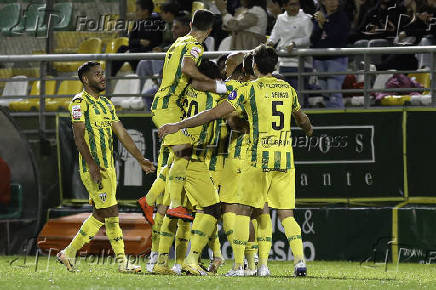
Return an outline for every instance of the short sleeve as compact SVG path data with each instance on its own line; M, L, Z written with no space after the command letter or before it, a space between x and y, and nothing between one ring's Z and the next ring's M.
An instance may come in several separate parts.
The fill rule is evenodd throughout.
M193 42L189 42L186 47L186 51L183 57L188 57L192 59L198 64L203 54L204 50L203 46L201 44Z
M293 96L292 111L295 112L300 110L301 108L300 104L299 103L298 97L296 92L295 89L292 89Z
M84 116L85 113L88 109L87 103L81 98L76 98L70 102L69 106L69 110L72 120L72 122L83 122L85 121Z
M119 120L118 116L117 116L115 107L111 101L112 100L108 100L108 105L112 118L112 122L118 122Z

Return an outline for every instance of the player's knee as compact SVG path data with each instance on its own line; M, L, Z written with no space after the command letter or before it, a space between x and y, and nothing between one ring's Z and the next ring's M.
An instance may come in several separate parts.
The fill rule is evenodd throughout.
M217 219L218 220L220 218L221 214L221 207L219 203L216 203L216 204L206 207L203 208L204 213L207 214L211 215Z
M190 144L186 144L184 145L180 145L174 146L172 147L175 157L180 158L184 158L188 160L190 160L190 158L192 155L192 147Z
M293 212L293 210L291 209L279 209L278 212L278 217L280 221L289 217L294 217Z

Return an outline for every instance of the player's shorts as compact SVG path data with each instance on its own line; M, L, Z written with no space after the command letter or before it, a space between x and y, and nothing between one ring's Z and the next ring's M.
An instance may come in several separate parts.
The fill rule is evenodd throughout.
M224 168L222 172L221 178L220 189L219 193L220 201L226 203L238 203L238 192L240 188L240 182L242 174L242 168L243 160L236 158L227 158L225 161Z
M209 165L209 173L212 179L212 181L216 189L218 190L218 194L220 194L220 190L222 181L222 177L224 169L224 163L226 159L224 156L220 155L219 157L218 155L216 162L214 166L214 170L210 170L211 168ZM209 162L206 162L206 166L208 163Z
M185 191L190 203L195 207L196 206L203 208L219 203L219 198L217 190L214 185L205 162L201 161L193 161L191 160L188 164L187 168L186 175Z
M156 127L159 128L164 125L168 123L173 123L181 121L183 117L183 112L181 108L177 107L170 107L166 109L161 109L153 110L153 115L152 119ZM176 133L167 135L163 138L162 146L180 145L187 144L191 144L191 139L180 130Z
M99 189L99 186L93 181L89 172L80 172L81 179L83 183L89 194L89 198L93 201L96 209L104 208L108 208L117 204L116 195L117 182L115 168L108 168L104 171L100 171L102 178L102 189Z
M265 172L260 168L250 166L242 173L241 184L241 193L239 198L241 204L248 205L257 208L263 208L265 202L267 202L269 207L277 209L295 209L295 169L290 169L283 171L269 171Z

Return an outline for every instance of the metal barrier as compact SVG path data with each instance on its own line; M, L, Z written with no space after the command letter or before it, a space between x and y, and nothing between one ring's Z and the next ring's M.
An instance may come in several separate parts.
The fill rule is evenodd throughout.
M326 76L354 74L363 74L364 84L363 89L329 90L299 90L300 94L345 93L356 93L363 94L364 98L364 108L370 107L370 93L377 92L390 92L394 89L377 89L370 88L370 77L377 74L392 74L392 71L370 71L370 64L369 59L370 55L391 54L432 54L432 60L430 70L420 70L419 73L430 73L431 77L431 84L429 88L411 88L395 89L398 92L405 91L409 92L414 91L420 92L425 91L430 91L432 98L432 106L436 106L436 46L415 46L411 47L385 47L363 48L342 48L320 49L295 49L290 53L285 53L279 52L279 56L285 57L289 56L298 58L298 72L286 74L286 76L297 76L299 89L303 87L303 78L311 76ZM62 54L40 55L7 55L0 56L0 63L10 63L39 62L40 72L39 78L27 78L26 81L40 81L40 92L39 96L35 96L29 95L24 98L39 97L40 103L38 115L39 117L39 130L42 135L46 128L45 117L54 114L45 111L46 86L45 81L50 80L56 80L79 79L76 77L47 77L47 68L49 62L62 61L106 61L105 71L106 77L106 95L110 97L116 97L120 95L112 94L112 85L111 81L117 79L126 79L126 77L111 77L111 61L118 60L163 60L166 53L144 53L130 54L126 53L124 54ZM352 70L341 72L304 72L304 58L312 56L363 56L364 66L363 70ZM221 51L217 52L204 52L204 58L216 58L224 54L234 53L236 51ZM35 113L29 112L27 113L13 113L13 115L20 116L26 116L35 115ZM74 95L50 95L50 98L72 97ZM416 73L416 71L396 71L396 73ZM1 82L17 81L9 78L10 79L0 79ZM143 96L140 94L121 95L123 96ZM145 76L142 79L150 78L154 76ZM21 99L24 97L15 97Z

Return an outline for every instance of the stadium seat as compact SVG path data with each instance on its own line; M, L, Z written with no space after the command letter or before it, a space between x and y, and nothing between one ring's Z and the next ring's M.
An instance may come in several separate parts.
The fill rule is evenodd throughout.
M16 3L10 3L12 4L5 5L0 11L0 32L3 32L8 33L11 29L13 27L19 22L20 14L20 4Z
M78 54L97 54L101 53L102 49L102 42L100 38L91 38L82 42L79 47ZM82 63L83 65L83 61L77 61L73 62L54 62L54 68L59 72L75 72Z
M83 89L82 84L79 80L64 80L66 81L62 81L59 87L57 94L60 95L74 95L78 93ZM62 97L60 98L53 98L46 101L46 111L55 111L68 110L68 106L72 98L73 97Z
M390 45L388 40L384 39L373 39L368 42L368 47L387 47ZM377 65L382 63L382 55L380 54L373 54L369 56L370 62Z
M72 22L72 2L66 2L64 3L55 3L53 8L54 12L53 11L52 15L57 15L54 17L52 17L53 21L52 26L53 24L53 30L59 31L60 30L67 30L71 28ZM40 32L45 33L47 29L47 25L44 25L37 30Z
M1 68L0 71L0 78L5 79L5 78L9 78L13 76L12 68ZM0 82L0 89L4 88L4 87L6 83L7 82Z
M121 37L110 40L108 43L107 43L105 51L106 54L117 53L119 47L124 46L122 45L128 46L128 41L129 43L128 37ZM105 69L105 61L100 61L102 68Z
M142 97L122 97L123 94L140 94L140 82L139 78L134 79L122 79L118 80L114 88L113 93L115 95L121 95L119 96L112 97L112 101L114 105L118 108L129 109L133 107L137 108L141 108L141 101L142 103L142 109L145 105L142 101ZM138 77L136 74L129 74L124 77Z
M39 98L31 98L27 99L21 100L11 102L9 105L9 109L15 111L35 111L39 110L40 102ZM46 96L54 95L56 90L56 81L54 80L49 80L51 81L46 81ZM32 96L39 95L40 93L40 81L35 81L32 86L30 94ZM46 98L46 102L51 99Z
M24 8L24 16L20 19L19 23L7 32L3 32L9 36L19 36L25 33L35 33L43 24L45 13L46 4L40 3L42 4L31 4Z
M25 76L15 76L14 78L13 76L14 81L10 82L7 82L3 91L2 97L0 99L0 106L8 106L11 102L17 100L15 99L9 99L6 97L10 96L17 97L22 97L27 95L28 91L28 84L27 77Z

